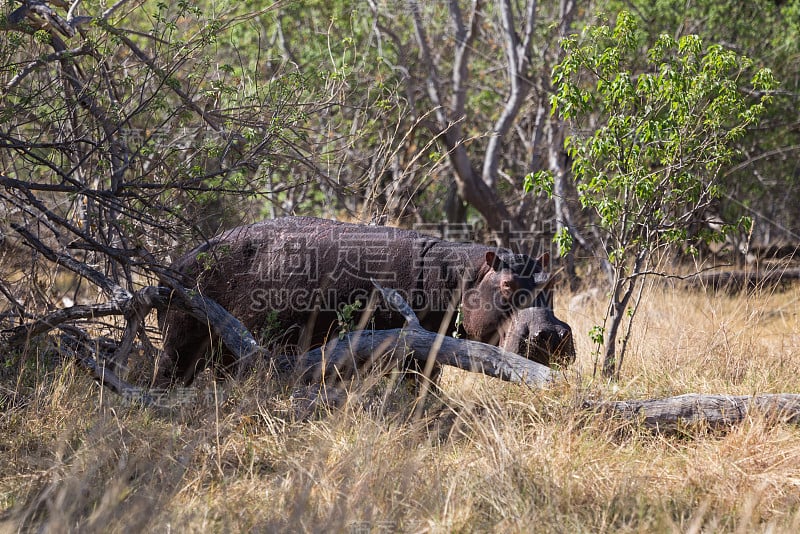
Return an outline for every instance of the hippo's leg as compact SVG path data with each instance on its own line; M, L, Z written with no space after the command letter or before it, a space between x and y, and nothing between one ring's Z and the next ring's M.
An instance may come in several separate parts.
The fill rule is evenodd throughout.
M168 330L164 342L164 351L159 363L159 376L156 381L158 385L170 387L180 384L187 387L192 382L197 373L203 370L207 364L207 355L210 348L210 333L198 323L195 328L189 328L174 334Z

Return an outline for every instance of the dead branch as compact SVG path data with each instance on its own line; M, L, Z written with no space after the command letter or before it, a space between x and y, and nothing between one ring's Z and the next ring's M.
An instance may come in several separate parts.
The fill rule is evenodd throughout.
M739 396L689 393L677 396L659 399L615 401L585 401L582 407L611 415L617 415L629 420L640 422L647 428L663 433L672 433L700 425L707 425L712 428L719 429L726 428L741 422L754 412L779 422L796 424L800 423L800 394L762 394L750 396Z
M377 363L386 364L399 362L408 357L426 362L433 357L437 363L487 375L509 382L525 384L534 387L541 387L555 380L555 374L547 367L496 347L475 341L461 340L427 331L419 327L405 327L400 329L373 331L359 331L350 333L341 340L336 340L324 348L315 349L300 357L293 368L299 369L303 380L307 382L322 382L328 377L347 378L354 376L359 370L372 367Z
M73 326L65 326L63 330L61 347L62 351L93 377L99 383L113 392L128 400L135 401L144 406L151 406L156 404L156 399L147 389L134 386L121 379L110 369L105 366L97 348L99 344L82 330Z
M16 347L35 336L46 333L56 328L64 329L73 328L64 324L72 321L112 315L123 315L144 318L152 309L164 310L171 306L176 307L209 325L211 330L235 357L241 371L245 370L255 354L263 351L243 324L213 300L187 290L177 292L165 287L147 286L135 292L128 297L93 306L76 306L53 312L44 317L21 326L0 331L0 353ZM115 392L138 389L118 378L104 364L80 351L71 354L78 362L105 385ZM117 346L113 356L107 359L115 370L126 365L129 353L133 346L132 335L140 331L138 322L127 329L123 341ZM104 376L109 376L107 384Z
M118 303L111 302L97 305L78 305L68 308L60 309L26 324L5 330L0 331L0 345L7 349L18 347L30 339L56 328L65 323L75 321L112 315L118 315L124 312Z
M340 340L334 340L324 347L307 352L293 362L284 360L278 368L289 367L300 375L302 380L310 383L352 377L365 368L372 368L377 364L388 365L411 357L426 364L431 357L439 364L488 375L509 382L523 384L533 387L542 387L553 382L557 375L548 367L497 347L474 341L457 339L428 331L422 328L410 307L395 290L383 288L373 281L387 303L406 318L407 324L404 328L378 331L361 330L349 333Z
M131 294L117 283L86 264L75 259L68 254L57 252L44 244L35 236L24 227L13 222L11 226L16 231L25 239L25 243L44 255L46 258L54 263L61 265L92 282L112 297L113 301L123 301L131 297Z

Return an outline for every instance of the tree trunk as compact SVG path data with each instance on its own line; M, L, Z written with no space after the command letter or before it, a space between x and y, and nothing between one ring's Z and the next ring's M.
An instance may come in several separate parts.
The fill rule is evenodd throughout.
M612 292L608 315L609 327L605 340L603 366L602 367L602 375L606 378L612 378L616 376L618 372L616 361L616 340L622 320L622 315L621 311L625 309L618 299L617 294L619 290L616 286Z
M568 201L568 182L569 172L566 166L566 154L563 147L564 141L562 126L555 117L551 117L547 122L548 165L554 179L553 194L556 228L557 234L564 231L568 232L575 242L579 243L588 251L587 245L575 227ZM574 290L580 285L574 265L574 253L570 250L563 255L566 271L571 289Z
M451 181L446 195L444 207L446 219L448 223L456 225L466 223L467 217L467 206L459 194L457 189L455 180Z
M616 355L616 340L625 312L640 276L644 276L642 269L648 254L648 250L643 248L638 253L631 268L630 275L624 276L625 270L621 267L615 268L615 279L610 297L608 318L611 322L605 342L605 350L603 368L603 376L607 378L618 378L624 353L620 353L618 361ZM629 316L628 328L630 328L637 307L633 307Z

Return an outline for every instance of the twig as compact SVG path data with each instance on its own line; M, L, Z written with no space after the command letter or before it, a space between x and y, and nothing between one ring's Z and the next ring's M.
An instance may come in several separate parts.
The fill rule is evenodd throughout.
M112 280L108 278L98 271L79 261L67 254L55 252L43 243L25 228L18 224L12 222L11 226L16 231L25 239L26 243L41 253L48 259L53 262L59 264L80 275L92 282L109 294L116 301L120 301L131 298L131 294Z

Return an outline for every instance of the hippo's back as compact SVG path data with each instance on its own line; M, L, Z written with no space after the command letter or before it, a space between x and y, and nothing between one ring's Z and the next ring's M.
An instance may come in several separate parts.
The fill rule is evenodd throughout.
M423 283L420 258L439 240L403 229L352 224L308 217L288 217L265 221L228 230L197 247L175 261L172 266L185 285L216 301L258 336L265 329L285 333L280 341L301 345L302 349L321 344L331 335L346 305L367 301L373 290L372 280L408 294ZM169 311L161 322L165 329L164 354L189 374L188 364L202 359L208 344L208 327L179 311ZM373 319L377 328L401 326L403 321L400 315L381 307ZM356 311L351 317L354 323L360 318Z

